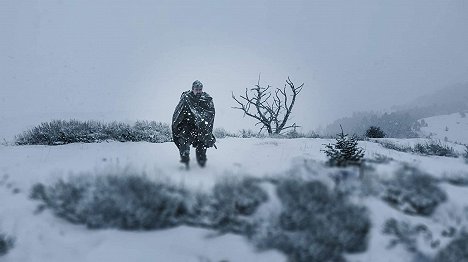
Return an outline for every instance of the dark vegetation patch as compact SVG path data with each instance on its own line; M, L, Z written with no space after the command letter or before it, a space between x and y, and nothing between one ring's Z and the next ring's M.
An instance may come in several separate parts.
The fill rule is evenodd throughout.
M460 172L458 173L454 173L446 175L443 179L445 181L453 185L458 186L468 186L468 172Z
M416 143L413 147L409 146L399 145L395 143L388 141L374 141L380 144L385 148L386 148L402 152L413 153L424 155L444 156L447 157L458 157L458 155L453 148L440 142L433 141L422 143Z
M369 217L365 208L356 206L348 202L346 197L330 190L323 184L317 181L308 182L295 179L287 179L278 183L277 190L278 196L283 206L283 210L278 217L272 217L269 225L254 236L254 242L261 248L275 248L288 255L291 261L344 261L343 252L349 253L362 252L367 249L368 234L371 226Z
M434 178L429 175L424 173L417 169L406 166L397 171L394 178L385 184L385 189L382 195L382 199L397 209L405 213L415 215L428 216L432 214L436 207L447 199L446 193L438 187L437 182Z
M410 146L399 145L395 143L388 141L374 141L381 145L385 148L398 151L401 152L406 152L411 153L413 150L414 149Z
M168 124L152 121L137 121L132 125L120 122L103 123L98 121L82 121L81 120L54 120L50 122L44 122L37 126L25 131L21 134L17 135L14 142L17 145L60 145L79 142L84 143L97 143L109 140L124 142L137 142L144 141L154 143L171 142L172 138L170 127ZM266 134L253 131L249 129L243 129L236 133L229 132L223 128L214 128L213 133L216 138L236 137L239 138L264 138L269 136ZM292 130L283 134L270 136L276 138L316 138L320 136L313 132L304 133Z
M434 262L468 262L468 233L467 235L466 233L451 241L446 247L439 251L434 260Z
M373 156L373 158L366 159L364 160L368 163L383 164L391 163L389 162L394 161L394 159L386 155L381 154L377 153L376 152Z
M298 138L319 138L320 136L316 133L312 131L306 132L304 132L306 133L297 131L294 129L287 132L282 136L285 138L291 139Z
M235 133L227 131L223 128L215 128L213 131L214 136L217 138L235 137L240 138L265 138L267 137L284 139L305 138L318 138L319 136L318 134L312 131L308 132L300 132L296 130L292 130L285 132L281 134L274 134L270 135L249 129L243 129Z
M55 214L73 223L84 224L91 228L149 229L164 228L180 225L189 211L190 205L188 191L165 183L154 182L143 176L129 175L120 176L116 175L95 176L89 175L72 176L67 180L59 180L54 184L47 186L38 183L32 188L31 198L42 200L47 207L52 209Z
M464 158L466 163L468 164L468 145L465 145L465 151L463 155Z
M223 128L214 128L213 131L213 135L217 138L236 137L237 137L237 135L228 131Z
M0 256L6 255L14 246L14 242L15 242L14 238L3 233L0 233Z
M139 229L147 230L172 227L184 224L188 225L212 228L225 232L231 232L242 233L249 228L248 216L253 214L259 205L267 200L266 194L252 179L223 181L215 185L212 193L207 194L193 191L164 182L155 182L144 176L134 175L80 175L71 177L67 180L60 180L49 186L38 184L34 185L30 193L31 198L40 200L57 215L73 223L83 224L91 228L117 228L130 230Z
M344 261L343 254L366 251L367 239L371 224L365 208L351 204L345 194L329 189L319 181L308 182L298 178L279 179L272 182L250 178L234 179L227 179L217 182L210 192L196 192L170 184L152 181L148 178L134 174L120 174L92 175L86 174L73 176L66 180L59 180L50 185L38 184L33 186L30 197L41 201L43 207L51 209L56 215L74 223L83 224L90 228L117 228L129 230L150 230L185 225L213 229L220 233L230 232L246 236L260 248L277 249L283 252L293 261ZM261 183L267 183L276 188L278 198L283 208L275 211L275 216L257 212L260 206L268 201L269 197Z
M413 225L407 222L399 221L394 218L392 218L385 221L383 228L383 233L387 235L392 236L392 238L387 248L393 248L398 245L401 245L410 252L414 253L421 257L425 256L418 250L418 238L422 238L432 249L440 248L440 241L431 231L429 227L424 224Z
M417 143L413 148L413 152L418 153L424 155L433 155L437 156L454 157L458 157L458 155L453 148L447 145L445 145L439 142L431 141L432 142L421 143Z
M247 233L251 231L253 225L248 217L254 214L254 213L260 205L268 200L268 195L258 184L254 179L247 178L242 180L236 179L228 179L216 184L213 189L211 206L212 210L210 219L213 227L223 232Z
M15 143L18 145L57 145L80 142L85 143L92 143L101 142L107 140L113 140L123 142L129 141L134 142L145 141L154 143L158 143L171 141L170 125L153 121L137 121L134 125L118 122L106 123L102 123L98 121L60 120L54 120L50 122L44 122L39 125L28 130L15 137Z
M376 126L370 126L366 131L365 136L368 138L383 138L387 135L385 133L380 127Z

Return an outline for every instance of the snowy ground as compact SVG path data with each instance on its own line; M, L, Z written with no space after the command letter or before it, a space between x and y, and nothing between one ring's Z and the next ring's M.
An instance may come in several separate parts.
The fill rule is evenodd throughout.
M466 113L455 113L448 115L443 115L426 118L423 120L427 123L427 127L421 128L421 133L425 136L431 137L442 141L446 140L459 143L468 144L468 136L466 135L468 128L468 117Z
M206 169L199 168L192 160L192 169L188 171L183 169L178 161L178 153L173 143L160 144L107 142L96 144L73 144L58 146L0 146L0 230L16 238L15 247L0 261L61 261L231 261L286 261L285 256L276 251L258 252L242 237L233 234L217 235L212 231L184 226L166 230L138 232L114 230L90 230L80 225L74 225L56 217L49 210L36 214L37 202L28 199L29 190L35 182L50 183L57 178L83 172L96 172L129 169L144 173L151 178L167 180L192 188L203 190L209 188L219 179L226 176L250 176L261 177L278 176L290 169L311 161L320 166L326 159L320 148L333 140L321 139L251 139L228 138L217 141L218 149L208 150L208 163ZM346 256L351 261L412 261L404 247L387 248L389 237L381 234L381 228L386 218L395 217L414 223L423 222L436 232L451 222L442 218L445 210L458 211L468 206L468 188L442 184L449 196L449 201L441 206L435 216L426 218L405 215L376 198L361 199L361 203L369 207L373 225L369 247L365 253ZM389 150L376 143L360 141L360 146L365 149L367 159L382 155L395 159L389 163L377 165L377 174L383 178L390 175L402 163L410 164L439 177L468 175L468 166L462 158L430 157ZM392 140L396 143L413 144L420 140ZM451 144L459 152L463 152L464 146ZM433 251L428 247L426 254L431 255ZM421 240L421 249L428 245ZM448 241L441 239L443 245Z

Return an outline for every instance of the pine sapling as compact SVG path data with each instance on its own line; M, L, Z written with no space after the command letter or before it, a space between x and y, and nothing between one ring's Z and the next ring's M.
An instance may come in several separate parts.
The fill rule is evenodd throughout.
M325 145L326 149L322 151L326 154L329 159L328 164L332 166L345 167L349 165L355 165L359 166L362 162L362 158L364 157L364 149L357 146L358 144L357 139L355 135L349 137L347 133L345 135L342 128L340 124L341 131L335 139L336 143L332 145L332 144Z

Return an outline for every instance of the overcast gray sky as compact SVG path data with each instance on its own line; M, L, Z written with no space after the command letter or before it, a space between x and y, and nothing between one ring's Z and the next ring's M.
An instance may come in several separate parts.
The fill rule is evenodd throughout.
M0 91L0 122L5 129L14 118L35 119L32 115L41 115L40 119L70 117L120 120L147 119L169 122L181 92L190 89L192 81L198 79L204 83L205 91L214 97L217 114L215 126L235 130L249 126L252 121L242 120L242 113L230 108L236 105L231 98L231 91L240 94L247 87L253 87L261 71L263 84L282 87L288 75L297 84L304 82L305 86L293 112L294 120L307 131L357 111L388 108L449 85L468 82L468 0L424 0L352 1L348 0L308 1L229 1L213 0L197 1L87 0L74 1L58 0L1 0L0 5Z

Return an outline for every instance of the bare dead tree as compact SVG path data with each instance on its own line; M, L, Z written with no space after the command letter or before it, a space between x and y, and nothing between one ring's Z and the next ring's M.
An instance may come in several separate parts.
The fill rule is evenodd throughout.
M304 85L304 83L297 87L293 83L288 76L284 88L276 88L273 93L270 91L271 86L264 87L260 86L260 74L259 76L258 83L252 89L245 88L245 95L240 95L238 99L232 92L232 98L236 101L239 106L232 108L241 110L244 112L244 116L246 115L259 121L255 125L260 125L260 132L265 129L266 129L269 134L279 134L286 129L299 127L294 123L291 125L286 125L290 116L298 94L300 93ZM289 101L289 97L292 99Z

